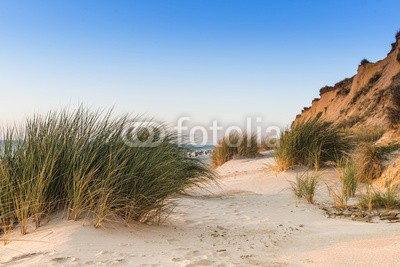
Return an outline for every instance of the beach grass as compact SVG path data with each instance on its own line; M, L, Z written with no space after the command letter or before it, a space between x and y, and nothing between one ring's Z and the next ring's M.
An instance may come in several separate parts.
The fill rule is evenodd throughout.
M384 190L374 188L371 184L368 189L366 194L360 197L359 203L362 208L367 208L368 210L384 208L387 209L400 209L400 188L398 184L393 184L393 179L389 177L386 181Z
M337 167L336 167L339 177L340 185L339 187L332 185L327 184L327 188L330 196L332 197L335 208L342 209L347 207L347 204L350 197L354 197L358 186L358 181L356 175L356 171L354 163L352 158L348 156L345 156L337 161Z
M275 155L277 166L277 171L283 171L293 166L300 165L304 165L308 167L317 170L325 163L330 161L334 162L339 158L350 148L350 144L349 140L340 129L329 122L326 122L318 118L316 118L294 124L291 128L283 132L280 137L279 144L275 151Z
M318 186L320 180L318 175L315 173L311 175L310 175L308 171L307 172L299 173L296 174L296 180L291 182L290 183L292 191L297 198L304 198L311 204L315 203L314 202L314 196Z
M332 186L328 186L328 191L333 200L334 206L335 208L342 209L347 207L349 196L345 190L343 190L343 187L339 188Z
M233 132L219 140L217 146L216 146L212 155L212 163L215 168L222 165L228 161L240 157L251 158L255 157L259 154L260 146L257 141L257 136L254 134L241 134L236 132Z
M173 206L175 196L190 188L203 185L215 181L216 175L208 165L197 158L188 158L188 148L178 145L176 135L162 124L155 130L156 134L164 131L165 136L155 134L155 139L161 140L158 145L153 147L129 145L126 141L126 130L134 121L136 126L142 119L138 117L132 118L128 115L114 116L109 112L91 111L83 107L71 112L66 110L51 112L44 116L37 115L27 121L22 129L4 129L0 158L0 223L4 233L8 232L15 218L22 234L27 234L30 222L39 228L44 218L59 210L66 210L68 219L78 220L84 217L92 217L94 226L100 227L112 218L118 217L126 222L135 221L143 222L154 221L166 210ZM133 137L141 139L148 137L145 132L136 132Z
M356 172L356 168L353 159L349 157L344 157L340 159L339 158L337 165L337 170L339 174L339 177L342 189L344 195L348 197L354 197L357 189L358 183Z

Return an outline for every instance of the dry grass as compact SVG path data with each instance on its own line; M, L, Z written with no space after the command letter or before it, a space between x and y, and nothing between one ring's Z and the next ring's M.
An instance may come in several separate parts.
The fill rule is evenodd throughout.
M375 179L381 176L383 169L382 163L381 162L381 158L379 154L376 146L372 143L361 143L356 149L354 155L356 171L356 174L358 181L371 183L373 179Z
M221 139L216 146L212 155L212 161L214 168L222 165L228 161L234 159L238 157L243 157L250 158L255 157L259 154L260 146L258 144L256 135L240 134L235 132Z
M344 192L343 188L339 188L331 186L326 187L328 188L329 193L332 198L334 203L334 207L339 209L346 208L349 199L349 195L345 192Z
M355 143L368 142L375 142L379 140L383 135L385 133L385 129L383 127L376 125L378 126L372 126L364 127L353 129L347 131L350 136L351 136L351 140Z

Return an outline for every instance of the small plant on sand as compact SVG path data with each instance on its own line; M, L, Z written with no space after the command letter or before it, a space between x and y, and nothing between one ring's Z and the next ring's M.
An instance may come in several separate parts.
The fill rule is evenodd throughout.
M296 175L296 181L290 182L291 188L294 194L297 198L305 198L309 203L313 204L314 202L314 197L319 181L319 176L315 174L311 175L310 176L308 172L304 172L300 174L298 172Z
M349 198L354 196L357 188L358 182L356 176L356 172L354 164L352 159L346 156L345 156L337 161L337 171L339 175L340 187L331 186L327 185L328 190L330 195L333 199L335 209L336 208L346 208Z
M362 196L359 201L360 206L363 208L368 208L368 210L376 209L380 208L391 209L396 209L400 208L400 188L398 184L393 184L393 179L389 177L386 181L385 189L382 193L382 190L374 188L371 184L367 190L367 194Z
M275 156L277 164L277 171L283 171L291 167L291 166L302 165L318 170L322 164L340 158L349 148L349 141L344 135L342 131L331 123L323 121L317 117L308 121L296 123L292 128L282 133L278 146L275 151Z
M357 187L358 183L356 175L356 171L354 163L352 159L348 157L344 157L339 160L338 161L338 168L337 168L342 189L343 193L349 197L354 197Z
M226 136L219 141L212 155L212 161L214 168L223 165L224 163L237 157L244 157L249 158L257 156L260 148L258 144L256 135L240 134L236 132L233 132Z
M334 207L340 209L346 208L349 199L349 195L344 191L342 187L340 188L339 188L332 186L327 186L328 190L329 193L332 198L334 203Z

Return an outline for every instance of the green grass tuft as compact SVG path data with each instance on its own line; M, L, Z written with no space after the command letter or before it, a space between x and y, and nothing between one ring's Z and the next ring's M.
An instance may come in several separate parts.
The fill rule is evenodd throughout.
M338 162L338 169L339 177L341 184L343 194L349 197L354 197L358 184L356 173L356 169L354 163L352 159L347 157L342 157Z
M277 166L277 171L283 171L293 166L302 165L318 170L322 164L330 161L334 161L342 156L349 148L349 141L338 128L329 123L317 118L315 118L310 120L293 125L291 129L282 133L278 146L275 151Z

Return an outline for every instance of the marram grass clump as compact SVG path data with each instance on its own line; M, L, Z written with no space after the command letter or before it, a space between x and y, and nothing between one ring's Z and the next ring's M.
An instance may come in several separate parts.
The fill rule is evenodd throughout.
M127 115L115 117L110 113L93 112L83 107L73 112L52 112L45 116L37 116L27 120L23 129L5 129L2 139L0 154L0 228L3 233L9 232L14 222L18 222L21 234L27 234L28 224L33 222L36 227L40 226L43 219L55 211L66 210L68 219L91 218L96 227L103 226L108 219L119 218L127 222L134 220L144 222L157 220L163 212L171 207L174 197L189 188L212 182L215 178L214 172L198 158L188 158L188 149L178 145L177 136L160 124L155 130L154 140L159 144L151 148L144 145L132 146L126 138L144 140L149 135L144 131L126 131L134 122L136 127L140 124L139 118L131 118ZM165 134L163 139L161 133Z
M302 165L318 170L322 164L331 161L333 162L342 157L345 152L350 148L350 143L341 130L333 125L332 123L323 121L317 117L313 119L294 124L290 129L282 133L279 142L278 146L275 151L275 155L277 164L277 171L283 171L293 166Z
M215 168L222 165L228 161L238 157L243 157L250 158L255 157L259 154L260 146L257 141L257 136L253 134L240 134L236 132L233 132L228 135L222 138L218 143L213 152L212 157L212 163Z

